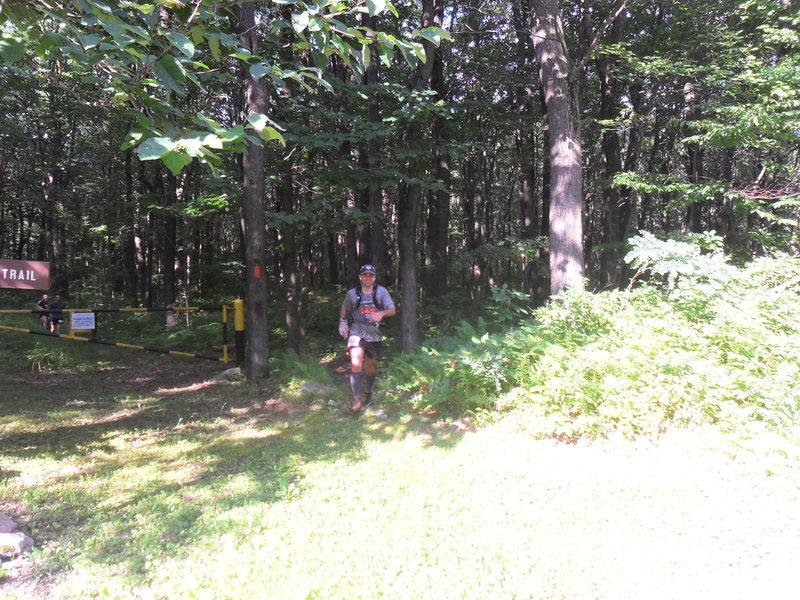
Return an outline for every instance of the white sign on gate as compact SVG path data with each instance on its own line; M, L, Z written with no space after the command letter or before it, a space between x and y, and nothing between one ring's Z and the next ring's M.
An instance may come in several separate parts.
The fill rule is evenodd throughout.
M73 330L91 330L95 329L95 315L92 311L87 313L72 313L72 320L71 322Z

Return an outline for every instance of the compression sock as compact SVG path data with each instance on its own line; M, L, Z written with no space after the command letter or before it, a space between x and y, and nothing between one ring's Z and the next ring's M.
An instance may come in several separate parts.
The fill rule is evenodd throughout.
M365 402L368 403L371 401L372 397L373 388L375 380L375 374L371 375L364 375L364 392Z
M351 373L349 378L351 387L352 393L354 397L361 397L361 389L362 375L361 371L356 373Z

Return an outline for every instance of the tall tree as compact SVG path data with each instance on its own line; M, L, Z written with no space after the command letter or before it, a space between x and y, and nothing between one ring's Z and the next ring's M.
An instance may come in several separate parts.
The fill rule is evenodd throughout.
M406 129L406 140L410 153L406 182L401 186L398 202L398 228L399 278L401 287L400 314L401 346L403 353L410 353L417 345L418 339L417 321L418 317L417 298L418 293L416 257L417 239L417 225L422 197L422 184L428 165L420 151L423 135L422 123L412 118ZM436 61L437 45L426 39L423 43L425 59L415 72L409 85L412 102L416 102L421 92L427 89L430 83ZM441 0L423 0L422 7L421 24L423 28L440 27L443 7Z
M615 71L616 61L607 53L600 53L595 61L600 82L599 115L601 122L606 124L603 128L600 142L602 155L603 175L602 201L600 270L599 283L602 288L614 288L621 284L621 273L623 249L626 233L626 218L629 213L627 202L628 198L613 182L614 177L622 171L622 152L620 136L616 127L607 125L619 119L619 96L620 92ZM611 29L610 42L619 45L623 40L625 18L621 15L615 19ZM588 11L585 18L587 25L587 39L594 38L594 31Z
M245 274L247 298L246 328L247 334L247 372L249 377L256 377L263 373L268 374L269 346L267 314L267 290L264 254L265 242L265 214L263 202L265 190L265 152L262 144L248 140L242 162L243 185L241 223L245 244ZM254 3L247 2L237 5L237 30L243 45L255 56L259 55L258 31L256 27ZM267 94L264 80L255 78L250 69L243 69L246 114L266 114L268 106Z
M583 289L584 268L582 211L583 203L583 153L579 114L580 108L580 91L578 87L580 73L611 25L626 8L627 0L616 0L604 21L594 33L585 50L576 61L572 60L561 20L559 0L531 0L533 15L532 37L539 66L548 123L550 178L549 230L551 294L556 295L569 288Z
M551 172L550 205L550 246L551 294L556 295L568 288L582 289L584 272L582 215L583 195L582 162L582 146L578 115L578 97L575 78L577 74L571 61L559 14L559 0L532 0L533 18L532 34L534 47L540 67L540 76L547 114L549 141L549 156Z
M448 238L451 215L450 205L451 201L450 184L451 186L450 156L447 148L449 141L448 117L437 112L433 117L432 132L433 151L432 166L433 179L438 182L436 188L428 192L428 208L426 233L425 276L425 289L429 298L436 298L444 295L448 288ZM448 98L445 76L444 55L441 48L437 48L433 58L434 62L431 78L431 89L436 92L435 100L439 103L447 102ZM442 22L437 22L436 26L441 26Z

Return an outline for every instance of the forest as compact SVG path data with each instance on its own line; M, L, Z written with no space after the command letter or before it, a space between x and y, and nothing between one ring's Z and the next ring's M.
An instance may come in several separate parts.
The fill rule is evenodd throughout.
M54 292L72 304L145 307L247 299L248 373L265 368L273 345L305 353L309 310L320 292L353 286L359 265L373 263L398 302L400 346L405 354L419 345L420 329L454 312L475 319L496 289L513 290L535 307L568 289L605 290L625 288L635 271L624 261L632 237L647 233L659 239L701 240L713 233L736 264L797 251L800 51L800 16L791 0L621 0L610 2L539 0L320 1L216 2L205 0L45 0L34 2L2 0L0 9L0 257L51 262Z
M800 17L796 0L271 0L0 0L0 260L49 262L50 293L71 308L96 307L98 343L57 332L33 313L39 290L0 289L0 598L31 600L282 599L671 599L788 597L800 559L800 247ZM345 356L346 317L337 309L367 263L394 300L377 372L364 371L364 405L356 406L355 352ZM245 303L247 347L234 370L216 360L229 341L217 316L188 315L192 306L223 310Z

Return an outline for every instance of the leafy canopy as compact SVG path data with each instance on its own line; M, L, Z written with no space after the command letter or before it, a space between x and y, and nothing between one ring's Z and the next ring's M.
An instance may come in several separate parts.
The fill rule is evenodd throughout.
M290 70L270 61L269 56L256 56L236 35L236 3L186 3L175 0L129 1L76 0L9 4L0 12L0 61L45 72L48 61L62 61L68 69L83 72L85 81L96 85L97 97L91 100L118 110L128 111L135 122L124 147L135 147L141 160L162 160L175 175L194 159L213 165L219 162L218 150L242 152L246 141L257 143L275 140L283 144L284 136L266 114L247 114L234 127L225 127L204 105L195 111L185 109L187 96L212 89L223 95L246 68L255 80L267 77L276 87L291 79L305 86L318 85L331 89L322 72L334 54L357 73L363 74L374 49L386 64L396 47L412 65L424 56L421 44L348 23L361 13L373 16L386 12L398 13L388 0L347 1L323 0L317 3L294 0L276 0L258 15L268 39L278 39L281 30L292 30L294 55L310 55L313 60L308 65L297 60ZM412 32L426 41L437 43L448 35L436 27Z

